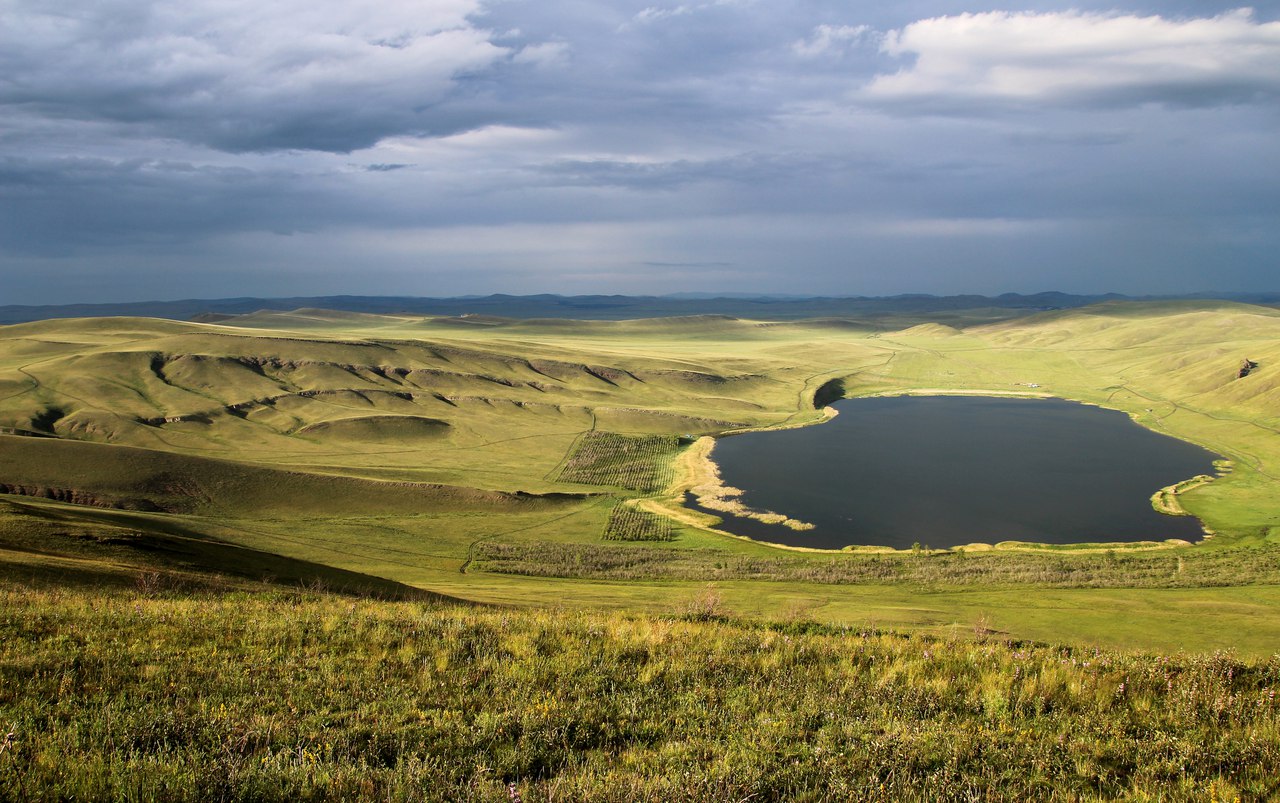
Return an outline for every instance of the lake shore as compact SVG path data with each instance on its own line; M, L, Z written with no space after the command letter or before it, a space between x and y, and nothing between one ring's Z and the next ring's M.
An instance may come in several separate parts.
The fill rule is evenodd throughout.
M714 533L784 548L820 552L889 552L920 551L920 546L856 545L806 546L774 543L768 538L745 536L723 530L724 519L717 521L715 514L722 513L764 523L781 525L797 531L816 529L813 524L770 511L753 509L742 501L745 491L724 481L714 454L717 438L708 436L700 439L679 456L675 480L662 501L651 500L649 507L686 525ZM966 551L1071 551L1076 552L1165 549L1190 544L1186 537L1171 537L1155 540L1099 541L1095 540L1057 543L1015 538L990 542L979 540L936 548L923 547L934 553ZM922 396L959 396L968 397L1057 399L1052 393L1032 390L915 388L855 396L850 399ZM1201 475L1163 488L1151 497L1152 509L1163 514L1191 517L1177 502L1176 494L1199 486L1215 478ZM801 428L831 421L838 415L837 409L826 407L821 418L807 422L726 432L730 435ZM699 509L693 509L684 494L693 494Z

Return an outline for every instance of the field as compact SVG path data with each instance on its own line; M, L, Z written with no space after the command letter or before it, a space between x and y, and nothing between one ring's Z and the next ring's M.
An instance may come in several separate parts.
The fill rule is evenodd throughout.
M1274 657L1280 637L1280 311L1229 302L1110 303L1030 314L948 311L945 317L758 321L716 316L614 321L372 315L314 310L254 313L210 324L129 318L51 320L0 327L0 577L7 592L0 720L15 722L19 748L0 752L0 772L53 796L182 797L208 777L226 779L226 798L285 798L374 792L390 799L505 799L507 780L540 798L790 797L826 787L867 799L927 798L930 787L960 798L1028 798L1062 782L1062 798L1265 799L1276 753ZM840 397L907 393L1045 394L1123 410L1140 424L1222 454L1221 476L1151 491L1162 510L1195 514L1213 534L1203 541L1049 546L1009 543L898 552L859 543L838 551L786 549L721 533L714 517L682 507L686 492L714 485L712 438L761 427L821 426L824 405ZM156 707L210 681L226 711L190 704L163 718ZM294 712L273 732L248 702L266 692ZM317 680L352 689L392 684L387 700L338 700ZM1010 765L991 769L976 757L998 750ZM648 720L677 723L659 735ZM109 636L111 617L130 623Z
M672 479L672 463L679 449L679 441L675 436L653 435L630 436L592 430L585 433L580 441L573 447L555 477L562 482L569 482L613 486L648 493L656 493L668 487Z
M942 639L824 626L794 614L773 623L724 618L714 595L698 594L662 615L480 609L430 602L384 602L322 594L244 589L45 591L0 587L0 703L11 737L0 757L0 784L6 798L49 799L292 801L326 799L509 801L510 789L527 800L657 801L764 800L1263 800L1278 793L1274 769L1280 761L1280 664L1241 662L1226 655L1157 657L1003 642L980 628Z
M972 326L950 311L946 325L924 319L762 322L714 316L624 321L518 320L482 316L433 318L328 312L256 313L213 324L122 318L42 321L0 328L0 428L0 499L0 555L18 571L38 572L32 555L71 561L86 576L132 570L207 570L249 578L333 571L475 601L655 610L709 580L722 583L726 605L754 615L805 601L822 621L884 625L940 633L987 615L1013 637L1197 650L1233 645L1246 654L1266 655L1278 644L1271 551L1278 523L1280 314L1270 308L1223 302L1115 303L994 320L977 310ZM712 519L679 506L699 467L679 466L697 438L744 429L812 424L823 417L814 400L907 391L1049 394L1124 410L1145 426L1206 446L1231 462L1226 475L1163 498L1200 517L1215 535L1194 547L1163 544L1148 560L1133 544L1074 550L974 544L964 554L886 555L870 548L820 554L783 550L717 533ZM1132 637L1133 612L1163 605L1195 608L1190 623ZM1077 599L1101 585L1124 600L1101 597L1087 627L1079 621ZM1006 596L1036 588L1040 615L1007 609ZM1136 561L1122 570L1107 567L1107 550ZM1259 364L1248 376L1236 377L1245 358ZM280 566L261 570L265 554Z

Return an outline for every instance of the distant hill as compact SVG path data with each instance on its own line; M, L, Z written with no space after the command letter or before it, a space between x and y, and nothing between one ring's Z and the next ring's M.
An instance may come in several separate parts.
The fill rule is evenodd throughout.
M883 297L815 297L727 294L685 294L662 296L583 295L565 296L548 294L521 296L498 294L480 297L429 298L388 296L344 296L269 298L250 297L118 303L30 306L0 305L0 325L58 318L136 316L208 322L262 310L291 310L309 308L380 314L399 313L436 316L485 315L513 318L569 318L583 320L609 320L715 314L749 318L779 320L825 317L861 317L988 308L1016 311L1034 311L1079 307L1107 300L1127 298L1119 295L1077 295L1049 292L1028 295L1008 294L992 297L977 295L938 296L913 294ZM1280 293L1265 297L1233 298L1261 303L1280 303Z

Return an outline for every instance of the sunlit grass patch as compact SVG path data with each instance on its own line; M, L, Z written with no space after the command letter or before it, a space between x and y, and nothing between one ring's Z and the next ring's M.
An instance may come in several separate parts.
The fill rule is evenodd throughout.
M1225 653L1199 657L1138 655L971 638L937 639L821 625L802 618L780 622L737 620L710 588L663 616L471 608L423 602L382 602L298 592L220 593L44 590L9 585L0 594L0 790L17 799L314 800L506 800L510 784L527 800L666 800L1211 799L1267 799L1280 757L1280 662L1238 660Z
M615 505L610 514L603 536L604 540L629 541L670 541L675 540L671 519L638 508L624 501Z
M562 482L615 486L648 493L660 491L670 484L673 470L671 462L679 448L679 437L672 435L624 435L616 433L593 431L585 434L578 442L558 473L557 479Z

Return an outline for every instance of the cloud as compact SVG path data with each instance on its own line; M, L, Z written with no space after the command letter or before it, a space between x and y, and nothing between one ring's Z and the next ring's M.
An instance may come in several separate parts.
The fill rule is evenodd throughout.
M675 280L681 288L851 292L1166 287L1172 290L1273 282L1280 202L1274 38L1280 0L1268 0L1255 15L1190 0L1144 0L1116 13L1102 0L1030 0L1022 12L955 15L959 0L916 0L903 4L801 0L784 4L674 0L585 4L578 0L186 0L0 0L0 279L9 298L90 299L109 290L119 297L257 294L292 283L333 292L382 292L648 291Z
M1214 17L1182 19L1073 11L1042 13L990 12L924 19L887 33L881 49L893 57L914 57L914 62L895 73L876 76L859 94L860 99L944 112L986 107L1059 105L1073 107L1123 107L1157 104L1179 107L1212 106L1280 97L1280 22L1258 23L1250 9L1240 9Z
M675 7L666 8L654 7L646 7L634 15L632 22L638 24L644 24L673 17L687 15L693 12L693 8L686 5L680 5Z
M122 160L91 157L34 158L0 158L0 238L0 244L11 254L66 255L102 247L126 251L167 243L188 243L219 233L249 229L260 230L300 231L333 220L333 213L326 211L326 181L291 170L254 171L250 169L135 158Z
M809 38L793 43L792 49L798 55L807 59L842 50L871 36L873 32L869 25L835 25L823 24L816 27Z
M36 0L8 2L0 32L0 105L48 118L106 122L147 135L174 138L232 152L301 149L348 152L396 134L439 134L471 127L474 113L443 108L464 86L466 76L504 63L512 51L490 42L490 33L470 22L479 0L439 0L429 3L356 1L339 3L286 0L263 4L239 0L194 0L177 4L150 0L77 0L53 5ZM552 54L534 49L528 59Z
M634 25L643 25L677 17L681 17L720 7L740 5L751 0L712 0L707 2L690 5L684 4L669 7L649 6L636 13L629 22L620 27L622 31Z
M563 160L538 166L537 171L547 176L554 185L600 187L621 187L637 190L672 190L691 183L718 182L759 185L784 183L798 175L821 169L830 170L829 162L815 157L801 158L794 155L746 153L712 159L696 160L685 159L672 161L591 159L587 160Z
M1018 236L1053 231L1062 227L1062 221L1027 219L989 218L906 218L868 221L868 234L885 237L898 236L915 238L1000 237Z
M517 64L528 64L542 67L557 66L567 63L569 59L570 49L566 43L560 42L546 42L525 46L513 56L512 61Z
M645 261L640 264L651 267L672 268L722 268L733 267L735 263L722 261L668 262L670 261Z

